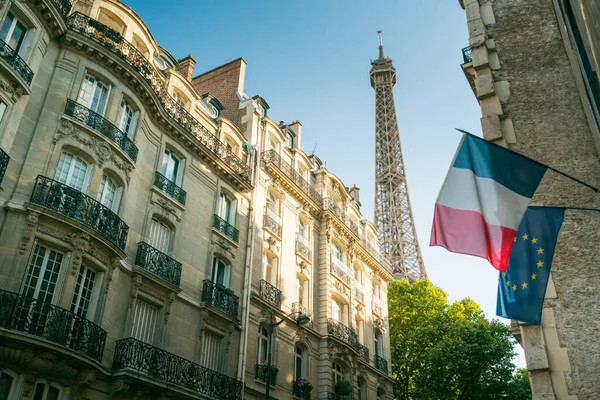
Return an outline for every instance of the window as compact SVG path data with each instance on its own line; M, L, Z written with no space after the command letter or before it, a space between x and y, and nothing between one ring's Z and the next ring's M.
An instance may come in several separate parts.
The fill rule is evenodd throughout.
M309 173L307 169L299 165L297 167L297 171L300 176L308 182L310 182L309 177Z
M273 150L278 153L279 151L279 144L272 136L268 136L266 147L267 147L267 150Z
M235 215L233 207L233 200L225 193L221 192L220 194L219 209L218 213L219 217L223 219L223 220L231 225L234 225L235 219Z
M149 53L148 49L141 38L133 33L132 39L132 43L137 50L147 59L149 58Z
M63 258L62 254L36 243L33 253L25 283L23 290L24 295L38 300L43 303L51 304L54 297L57 282Z
M106 175L103 175L98 193L97 200L102 204L111 210L116 213L118 212L119 204L121 193L121 188L117 186L116 182L111 178Z
M309 248L311 247L310 242L310 231L309 224L307 224L304 220L300 219L299 221L298 228L298 240L304 245Z
M281 225L280 208L280 200L273 191L268 191L267 196L267 215L271 218L277 223Z
M308 286L305 280L300 278L297 278L297 299L300 306L307 307L308 303L308 296L306 292L307 292Z
M202 365L210 369L218 372L222 370L222 337L219 335L209 331L205 331L203 336L202 347Z
M132 337L133 337L146 343L152 344L156 327L156 322L158 319L159 308L142 300L138 299L134 311L132 331Z
M165 150L162 163L161 170L161 174L169 180L174 183L180 186L181 184L182 173L181 162L179 158L170 150Z
M381 298L380 287L377 283L373 283L372 289L373 291L373 299L377 304L381 304Z
M101 23L118 32L122 35L125 29L125 25L123 21L116 15L107 9L101 8L97 20L101 22Z
M304 377L308 376L304 354L304 350L300 346L296 345L295 347L294 362L294 380L297 381L300 377Z
M17 53L22 54L20 51L26 35L27 29L15 16L12 12L9 11L0 29L0 39L2 40Z
M331 249L334 260L343 261L343 253L340 247L335 243L333 243L331 247Z
M12 372L7 370L0 371L0 400L10 400L16 397L16 393L14 393L15 389L15 383L17 380L17 375Z
M374 343L375 349L375 355L381 357L383 357L383 341L381 336L379 333L375 333Z
M365 381L361 379L361 380L358 381L357 395L358 393L357 399L360 400L367 400L366 393L367 393Z
M101 115L105 113L110 90L110 85L107 84L90 75L86 75L82 84L77 102L97 113Z
M79 157L67 152L63 152L60 157L57 169L55 173L54 180L67 185L81 192L85 192L89 177L89 168L87 163Z
M71 312L86 318L92 297L96 276L96 272L85 266L81 265L77 279L75 289L72 300L70 310Z
M258 335L258 354L257 358L258 360L258 364L262 364L267 361L268 357L268 337L269 337L267 329L264 327L260 327Z
M286 137L287 138L286 141L285 147L290 149L293 148L293 137L291 135L287 134Z
M335 321L340 322L342 322L342 308L338 302L336 300L332 299L332 317Z
M6 103L0 100L0 123L2 120L7 107Z
M37 382L35 387L33 396L31 400L59 400L62 398L61 393L61 389L55 385L41 382Z
M360 343L364 343L364 321L361 319L357 317L356 320L357 334Z
M278 269L278 258L270 255L266 255L265 265L264 272L264 279L271 284L276 286Z
M224 287L229 287L230 273L230 266L220 259L214 257L213 262L212 281L215 283Z
M118 127L127 137L131 138L133 134L136 116L136 112L134 110L127 101L123 99L120 106L118 121Z
M162 252L166 254L169 253L172 234L171 228L162 222L154 218L153 218L151 222L149 238L149 244L153 247Z
M334 385L338 383L340 381L345 380L345 374L343 368L338 363L334 362L332 364L333 375L334 381Z

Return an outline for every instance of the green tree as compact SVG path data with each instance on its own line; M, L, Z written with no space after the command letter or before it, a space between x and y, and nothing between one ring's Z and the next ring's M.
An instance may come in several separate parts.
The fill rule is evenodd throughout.
M391 282L388 292L388 301L392 358L392 372L396 383L395 396L397 400L451 400L455 399L474 400L513 399L515 381L513 375L514 340L507 326L495 320L486 320L479 305L469 298L450 304L446 292L433 286L429 280L409 284L406 280Z

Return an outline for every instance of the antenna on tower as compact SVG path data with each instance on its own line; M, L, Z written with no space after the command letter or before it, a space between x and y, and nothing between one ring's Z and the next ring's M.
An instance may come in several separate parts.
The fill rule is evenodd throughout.
M382 33L382 30L378 30L377 32L379 41L379 58L382 59L384 58L383 53Z

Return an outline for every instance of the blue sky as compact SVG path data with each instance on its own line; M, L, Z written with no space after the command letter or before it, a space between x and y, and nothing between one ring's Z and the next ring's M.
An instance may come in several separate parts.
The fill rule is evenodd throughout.
M245 91L249 96L260 94L270 104L269 116L276 121L300 120L303 125L303 150L311 152L316 145L316 154L348 185L361 187L362 214L373 219L374 189L374 94L369 82L370 60L378 56L376 31L382 29L385 55L393 59L397 74L395 98L405 165L413 211L423 255L429 276L434 283L448 292L452 301L470 296L480 304L488 317L495 317L497 274L487 262L471 257L452 254L442 249L428 247L434 202L460 138L457 127L480 135L480 109L460 67L462 60L461 48L469 44L465 15L457 1L423 0L315 0L293 1L286 0L236 1L179 0L166 6L163 0L125 0L147 23L158 43L179 59L191 53L197 61L195 75L242 56L248 62ZM515 363L524 367L524 359L521 352Z

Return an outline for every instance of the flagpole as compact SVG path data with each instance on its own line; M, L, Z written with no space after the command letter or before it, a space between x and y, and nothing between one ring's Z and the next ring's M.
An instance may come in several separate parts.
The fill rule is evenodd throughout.
M548 169L566 177L570 179L591 189L596 192L600 192L600 189L590 185L578 179L547 165L536 160L507 148L486 140L470 133L464 130L458 128L454 128L460 132L469 135L474 138L484 141L489 144L500 148L513 153L520 156Z
M600 208L576 207L578 206L552 206L534 205L530 205L529 208L553 208L569 210L590 211L600 212Z

